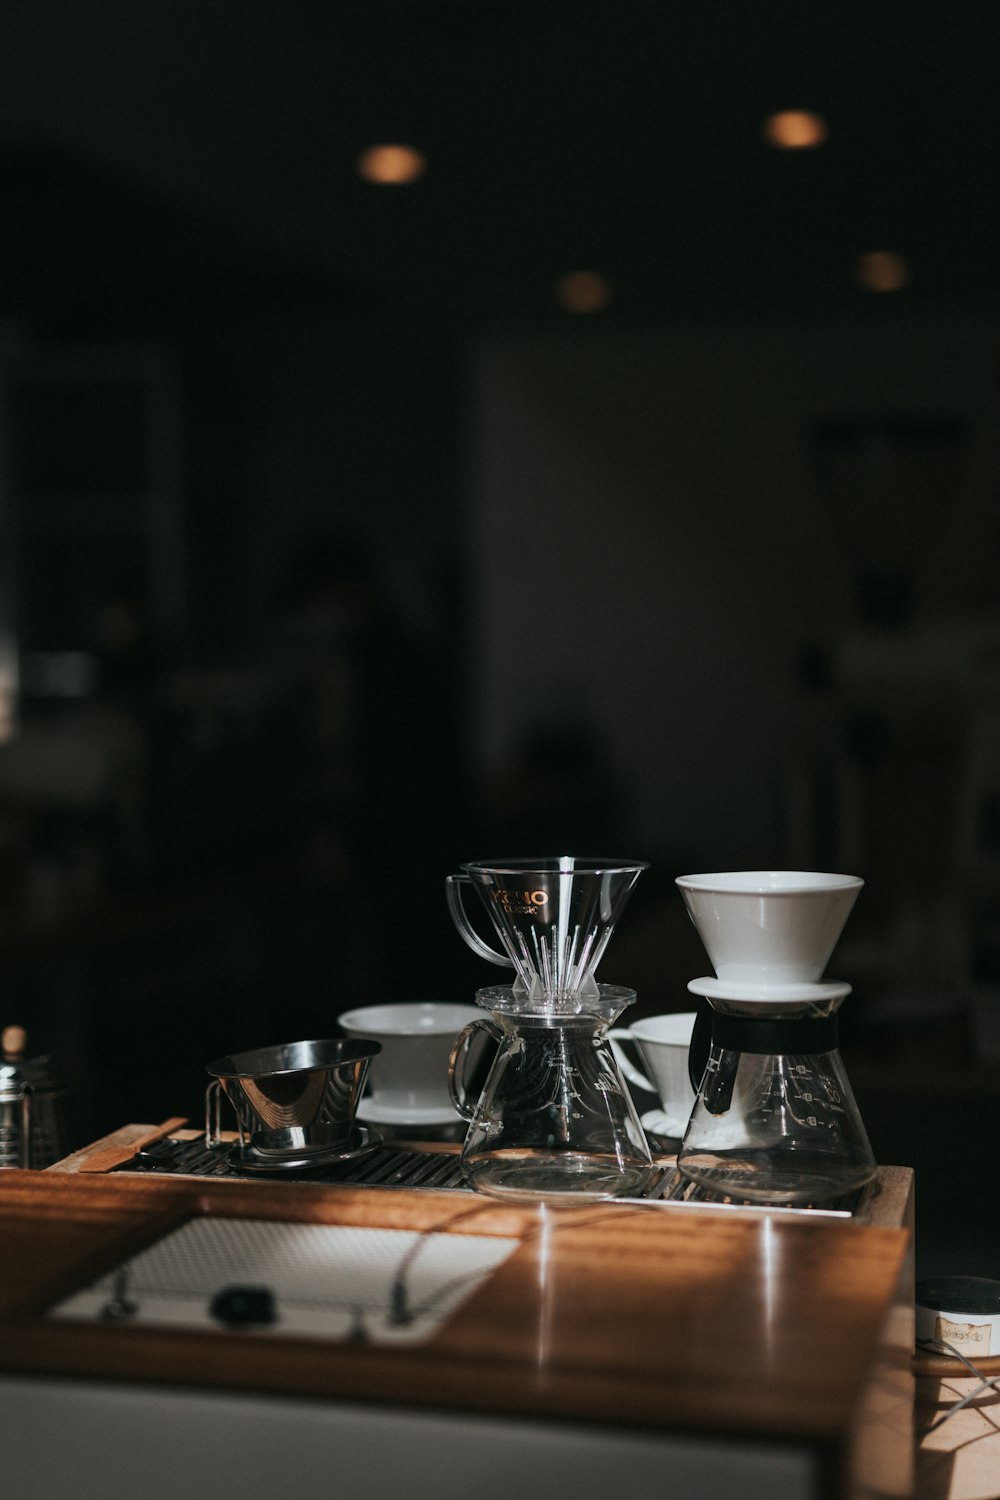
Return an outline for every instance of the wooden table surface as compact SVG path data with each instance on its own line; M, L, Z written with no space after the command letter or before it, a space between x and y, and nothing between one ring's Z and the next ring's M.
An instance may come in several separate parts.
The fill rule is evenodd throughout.
M90 1175L54 1170L0 1173L0 1369L298 1394L594 1423L647 1430L711 1433L809 1445L837 1481L830 1493L848 1493L846 1474L862 1461L884 1494L907 1494L906 1456L912 1453L912 1249L909 1229L884 1224L661 1204L609 1204L552 1209L502 1205L476 1195L132 1174ZM521 1246L427 1344L397 1348L104 1324L69 1324L45 1318L51 1304L199 1214L518 1237Z

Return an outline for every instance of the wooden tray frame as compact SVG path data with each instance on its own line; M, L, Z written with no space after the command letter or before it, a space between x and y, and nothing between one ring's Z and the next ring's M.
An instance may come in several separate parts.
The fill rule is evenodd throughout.
M688 1205L623 1203L553 1210L506 1206L465 1194L130 1174L82 1175L70 1164L53 1171L0 1173L0 1369L8 1373L71 1376L429 1407L633 1428L753 1436L814 1446L839 1473L851 1461L867 1400L894 1402L898 1420L878 1430L897 1445L911 1429L912 1263L912 1173L884 1168L863 1221L796 1218L753 1211L723 1213ZM179 1225L199 1214L521 1237L521 1247L427 1343L403 1348L104 1324L72 1324L47 1317L48 1308Z

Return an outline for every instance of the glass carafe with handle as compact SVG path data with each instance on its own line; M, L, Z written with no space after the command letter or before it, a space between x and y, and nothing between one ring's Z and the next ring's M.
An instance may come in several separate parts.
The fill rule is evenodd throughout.
M454 1042L448 1080L455 1108L470 1124L461 1155L463 1178L476 1190L501 1198L541 1201L571 1196L578 1202L644 1195L656 1174L646 1137L610 1046L607 1029L635 999L635 992L621 987L595 984L591 993L564 996L559 1002L531 997L510 986L480 990L475 997L485 1014L465 1027ZM470 1100L465 1081L472 1040L483 1030L496 1042L496 1053L478 1100Z
M702 999L690 1049L690 1076L697 1095L677 1160L681 1175L718 1195L755 1203L794 1206L832 1202L864 1187L876 1174L876 1163L838 1051L838 1011L851 985L821 977L864 882L860 877L832 871L762 870L712 872L678 877L676 883L716 973L690 982L687 988Z

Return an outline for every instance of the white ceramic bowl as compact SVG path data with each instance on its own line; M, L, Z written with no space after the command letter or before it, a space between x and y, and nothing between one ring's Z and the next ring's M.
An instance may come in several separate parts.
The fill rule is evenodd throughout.
M359 1008L339 1015L338 1022L348 1037L376 1039L381 1045L377 1068L369 1068L366 1094L358 1114L361 1118L396 1123L423 1123L456 1118L448 1089L448 1064L453 1042L463 1027L483 1014L477 1007L444 1002L406 1002Z

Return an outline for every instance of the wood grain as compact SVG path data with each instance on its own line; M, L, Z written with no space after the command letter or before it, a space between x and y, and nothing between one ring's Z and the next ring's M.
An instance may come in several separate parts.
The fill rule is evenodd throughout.
M139 1134L116 1142L108 1142L102 1146L91 1148L82 1153L76 1168L80 1173L107 1173L129 1162L141 1149L173 1134L187 1124L187 1117L174 1116L167 1119L158 1126L142 1130Z
M911 1238L905 1229L848 1222L730 1214L622 1204L558 1209L510 1207L471 1195L151 1176L9 1172L0 1183L0 1368L383 1401L663 1429L757 1435L810 1442L839 1473L854 1450L857 1418L880 1367L909 1363L886 1333L908 1262ZM204 1214L518 1236L522 1246L431 1341L406 1349L98 1325L62 1324L43 1316L50 1304L191 1217Z

